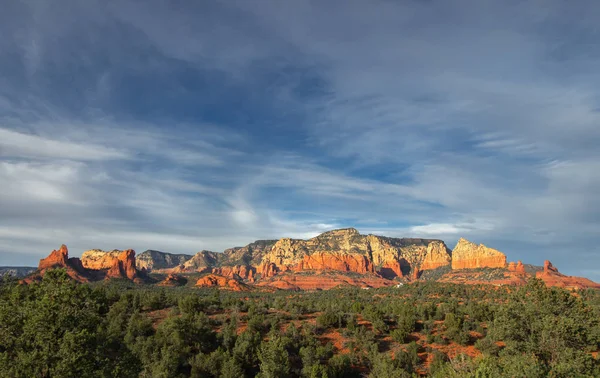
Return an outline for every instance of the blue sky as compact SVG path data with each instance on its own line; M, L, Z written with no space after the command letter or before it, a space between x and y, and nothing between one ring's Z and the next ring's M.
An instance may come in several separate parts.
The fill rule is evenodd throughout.
M6 2L0 17L0 265L30 265L64 242L75 256L87 249L135 248L191 253L204 249L219 250L263 238L309 237L331 228L355 226L363 233L444 239L451 248L460 236L503 250L510 259L541 265L547 257L564 272L600 280L600 197L600 4L594 1L327 1L83 1L40 2Z

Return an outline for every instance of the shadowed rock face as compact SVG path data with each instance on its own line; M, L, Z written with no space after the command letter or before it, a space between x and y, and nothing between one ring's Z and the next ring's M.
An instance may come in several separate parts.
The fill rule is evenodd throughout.
M506 267L506 256L501 252L491 248L489 248L482 244L477 245L465 239L461 238L455 247L452 252L452 269L464 269L487 268L502 268Z
M130 249L131 250L126 250L120 253L117 257L113 258L113 262L106 275L106 278L126 278L132 280L137 279L137 275L135 257L135 251Z

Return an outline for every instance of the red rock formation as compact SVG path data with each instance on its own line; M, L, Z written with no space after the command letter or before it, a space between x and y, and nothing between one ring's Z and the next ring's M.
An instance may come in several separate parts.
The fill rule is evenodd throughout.
M226 277L214 274L209 274L205 276L200 278L199 278L196 284L197 287L214 287L236 291L244 291L249 290L249 286L243 284L234 279L230 279Z
M279 270L276 264L275 263L267 262L263 262L257 269L257 274L261 274L262 279L263 278L271 277L273 276L279 272Z
M48 257L40 260L38 267L38 275L31 277L30 281L40 279L48 269L59 268L64 268L69 276L74 279L81 282L87 282L89 279L86 269L81 265L81 261L77 258L68 258L68 248L63 244L59 250L53 250Z
M451 257L444 243L440 241L433 241L428 244L424 259L419 267L419 270L430 270L449 265L451 264Z
M248 280L250 282L254 282L256 270L256 268L251 266L243 265L237 265L235 266L225 266L217 268L212 268L212 273L230 278L238 277L242 279Z
M403 275L402 268L403 264L401 262L394 259L388 259L383 265L378 272L381 276L388 279L392 279L396 277L402 277Z
M419 269L415 268L413 268L413 270L411 272L411 280L415 281L419 279L420 274Z
M563 287L564 288L574 289L595 288L600 289L600 284L594 282L586 278L571 276L567 276L560 273L556 267L554 267L550 261L546 260L544 263L544 270L536 273L536 277L544 281L547 286Z
M41 259L38 266L38 270L42 271L46 269L58 267L68 267L68 248L63 243L59 250L53 250L47 258Z
M521 274L525 274L526 273L525 268L521 260L520 259L517 263L513 262L509 262L507 269L509 271Z
M135 251L130 249L124 251L117 257L113 259L113 263L106 275L106 278L126 278L132 280L137 279L137 274L135 260Z
M542 272L549 274L547 273L555 272L553 273L558 273L558 269L554 267L550 261L549 260L545 260L544 263L544 271Z
M321 252L318 252L310 255L305 255L300 263L290 269L294 271L309 270L334 270L348 272L354 272L362 274L369 273L374 273L373 265L368 257L360 254L348 254Z
M186 284L188 279L182 276L173 274L169 274L163 281L158 284L161 286L182 286Z
M502 268L506 267L506 256L501 252L491 248L489 248L482 244L478 245L472 243L465 239L461 238L452 252L452 269L468 269L489 267L490 268Z

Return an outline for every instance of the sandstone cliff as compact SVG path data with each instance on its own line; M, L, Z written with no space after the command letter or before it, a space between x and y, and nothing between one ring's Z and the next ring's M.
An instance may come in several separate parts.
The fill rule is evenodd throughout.
M180 275L170 274L169 274L164 280L159 283L159 286L181 286L185 285L188 281L188 279Z
M232 290L235 291L245 291L250 289L250 287L234 279L229 278L214 274L209 274L200 278L199 278L196 284L197 287L214 287Z
M178 267L173 269L174 272L201 272L213 267L219 264L219 260L223 258L223 254L204 250L195 254L192 258L188 260L182 265Z
M93 249L84 252L81 257L81 261L83 265L86 269L101 270L106 269L110 269L113 265L114 259L119 257L119 256L123 251L119 250L105 251L97 249Z
M181 254L174 254L152 250L148 250L136 256L136 266L138 270L144 269L149 272L149 271L165 269L171 269L179 266L192 259L193 255Z
M237 265L233 266L225 266L214 268L212 269L212 273L230 278L238 278L246 280L250 282L254 282L256 273L256 268L252 266L244 265Z
M482 244L477 245L465 239L461 238L457 243L452 252L452 269L494 268L502 268L506 267L506 256L501 252L491 248L489 248Z
M224 264L233 266L234 265L259 266L264 256L278 240L258 240L243 247L237 247L226 249L223 253L223 258Z
M38 267L38 277L32 277L32 280L41 278L47 270L57 268L64 268L70 277L81 282L86 282L90 278L82 264L79 258L69 258L67 245L62 244L59 250L53 250L48 257L40 260Z
M137 276L135 255L135 251L130 249L121 252L118 256L114 257L111 265L106 275L106 278L126 278L130 280L135 280Z
M380 272L384 277L407 276L413 269L422 270L431 269L450 264L450 254L444 243L440 240L420 239L406 239L390 238L372 235L362 235L354 228L329 231L308 240L301 240L286 238L278 240L269 251L265 254L257 271L264 277L269 277L279 272L309 270L321 270L325 269L359 273Z

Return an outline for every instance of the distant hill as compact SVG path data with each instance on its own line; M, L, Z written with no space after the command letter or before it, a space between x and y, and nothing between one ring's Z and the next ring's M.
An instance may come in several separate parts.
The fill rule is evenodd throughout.
M24 277L34 272L37 268L35 267L0 267L0 277L9 276L15 277L18 278Z

